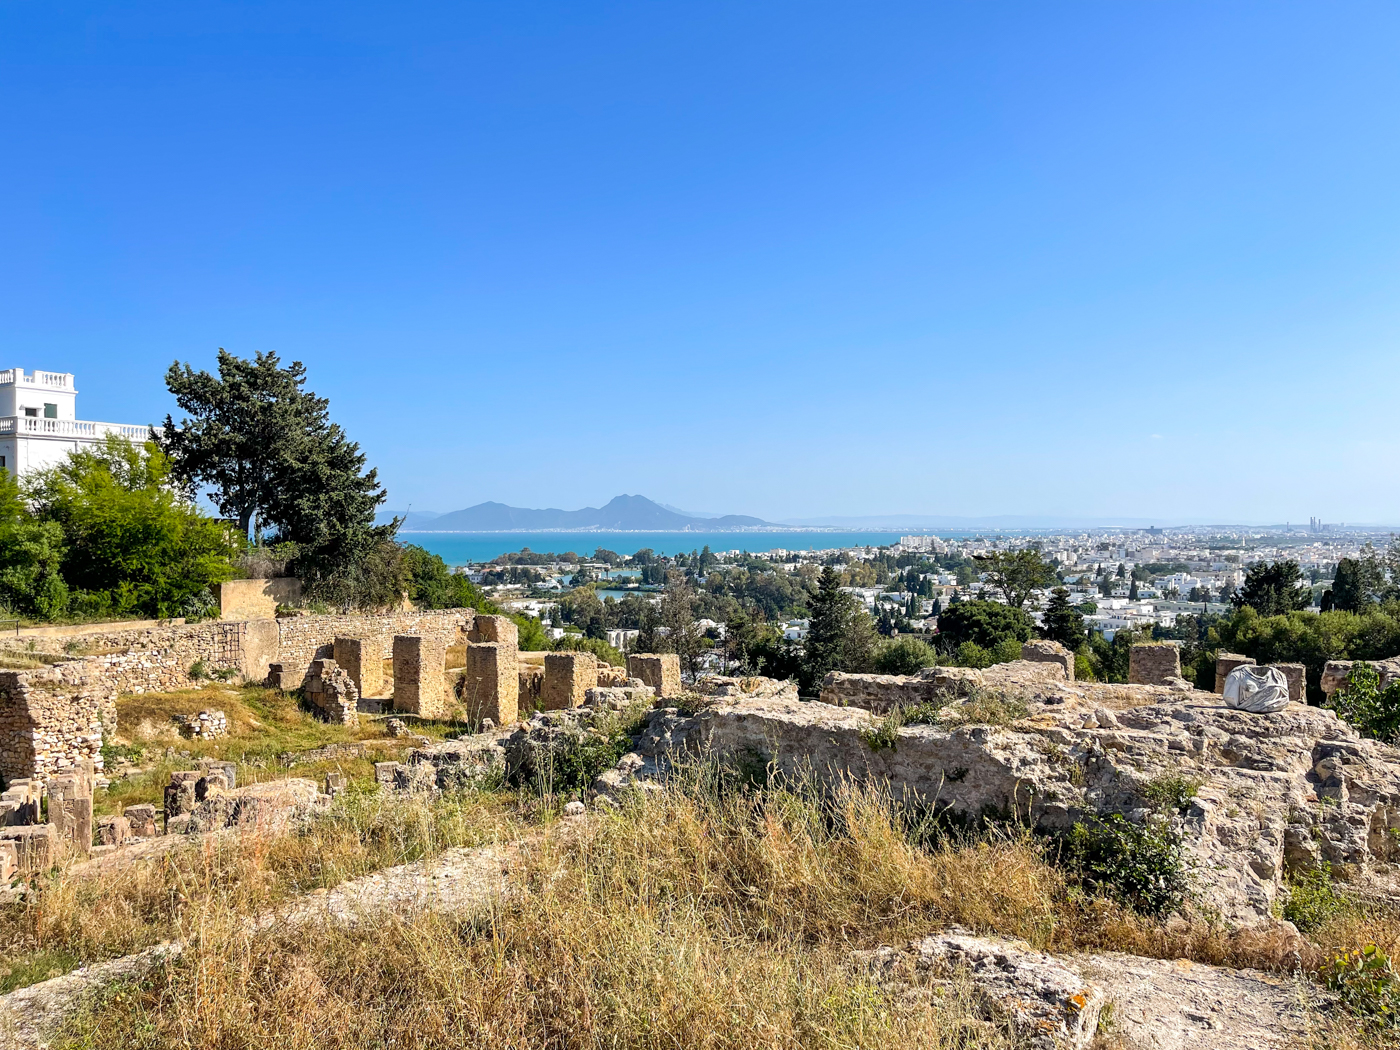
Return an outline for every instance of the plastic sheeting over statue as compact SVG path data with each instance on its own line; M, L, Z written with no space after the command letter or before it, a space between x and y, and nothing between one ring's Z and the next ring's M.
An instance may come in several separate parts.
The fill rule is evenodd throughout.
M1279 668L1250 665L1242 665L1230 672L1224 684L1224 698L1227 706L1254 713L1272 713L1282 710L1289 702L1289 686L1284 674Z

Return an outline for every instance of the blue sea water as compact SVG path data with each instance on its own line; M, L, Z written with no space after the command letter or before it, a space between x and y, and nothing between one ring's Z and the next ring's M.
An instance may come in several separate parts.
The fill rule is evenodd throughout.
M771 532L546 532L442 533L401 531L398 535L402 541L418 545L440 556L450 565L488 561L504 553L517 552L526 547L535 552L592 554L599 546L623 555L631 555L643 547L665 555L698 550L707 545L714 551L743 550L756 553L777 549L799 550L888 545L898 542L898 532L872 531L817 532L813 531Z

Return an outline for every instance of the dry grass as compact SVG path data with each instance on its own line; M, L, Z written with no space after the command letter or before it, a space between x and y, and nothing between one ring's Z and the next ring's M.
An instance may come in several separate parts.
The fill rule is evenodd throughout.
M367 801L300 835L268 840L250 855L227 857L214 845L129 887L107 886L116 900L91 920L57 888L26 919L36 947L75 951L148 943L155 927L191 938L187 955L140 987L116 990L70 1031L70 1047L656 1047L681 1048L839 1046L997 1047L1015 1045L1006 1033L979 1020L968 996L956 989L897 997L871 984L852 963L851 951L904 940L952 924L1057 950L1112 949L1152 956L1281 969L1314 965L1330 947L1374 942L1393 952L1400 946L1400 925L1393 914L1352 909L1333 919L1303 948L1279 934L1239 934L1205 923L1155 922L1081 893L1028 836L1015 830L973 838L946 837L925 850L905 830L915 822L879 790L853 787L825 799L808 790L744 790L712 769L698 769L660 791L630 795L619 809L538 837L512 876L517 892L473 920L425 914L340 928L253 931L245 917L288 895L463 841L519 834L519 802L498 797L386 804ZM1366 1046L1336 1019L1334 1048Z

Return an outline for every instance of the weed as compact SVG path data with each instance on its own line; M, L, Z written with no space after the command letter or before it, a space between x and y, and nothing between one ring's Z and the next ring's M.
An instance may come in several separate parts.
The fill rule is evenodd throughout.
M189 678L195 682L206 680L211 676L207 665L205 661L201 659L195 661L189 668L187 673Z
M1150 807L1160 813L1174 812L1185 815L1203 782L1204 778L1194 778L1176 774L1163 773L1153 778L1143 787L1141 794Z
M1095 891L1109 894L1123 903L1147 915L1161 915L1176 909L1184 902L1189 886L1187 864L1180 835L1164 823L1134 824L1117 813L1074 825L1068 837L1067 850L1069 865Z
M1400 982L1390 958L1373 943L1358 950L1347 951L1337 955L1321 968L1320 975L1327 987L1338 995L1339 1000L1349 1011L1381 1027L1393 1027L1400 1023Z
M996 727L1007 727L1030 714L1026 702L1018 697L979 690L974 690L960 703L942 709L939 720L943 724L950 727L969 725L986 725Z
M1345 909L1346 901L1333 887L1330 875L1330 867L1325 865L1319 869L1294 876L1289 882L1287 899L1282 908L1282 917L1292 923L1302 932L1309 933L1319 929Z

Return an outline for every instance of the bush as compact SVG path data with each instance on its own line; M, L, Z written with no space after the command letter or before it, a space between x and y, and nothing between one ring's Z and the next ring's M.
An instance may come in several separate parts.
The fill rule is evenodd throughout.
M1292 923L1303 933L1314 932L1345 909L1345 900L1333 887L1328 866L1293 877L1289 882L1287 899L1282 909L1283 918Z
M1019 643L1027 641L1033 636L1034 622L1027 612L994 602L977 600L957 603L948 607L939 617L939 642L950 651L958 649L963 643L972 642L984 649L992 649L1005 640L1017 642L1017 654L1019 659Z
M1341 1003L1350 1011L1383 1027L1395 1027L1400 1020L1400 985L1391 960L1374 943L1361 949L1342 953L1323 966L1320 975L1328 989L1336 993Z
M1094 891L1110 895L1129 907L1151 916L1162 915L1175 909L1183 903L1189 888L1189 877L1180 835L1164 822L1132 823L1118 813L1074 825L1068 838L1067 851L1069 864Z
M874 665L876 673L896 675L912 675L925 668L934 666L936 662L936 654L931 647L919 639L905 637L884 645L876 655Z
M1187 777L1178 774L1163 774L1154 778L1146 784L1142 792L1144 798L1155 811L1162 813L1185 813L1204 780Z
M1362 662L1356 662L1350 670L1346 688L1333 694L1329 704L1339 716L1367 737L1392 742L1400 738L1400 681L1392 682L1384 691L1379 688L1380 677L1374 667Z
M553 651L571 651L590 652L602 662L615 667L622 667L626 665L626 658L622 653L601 639L588 638L577 635L566 634L552 643Z

